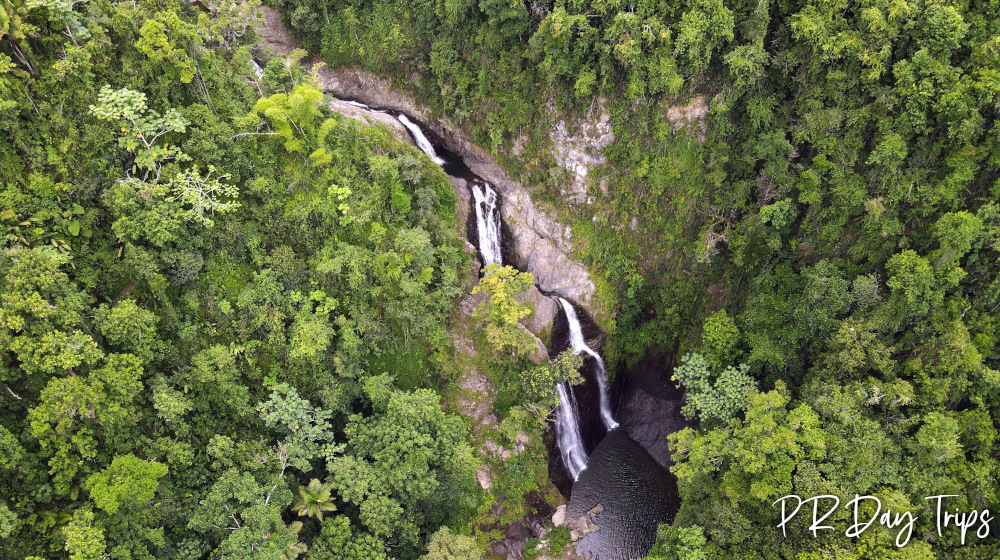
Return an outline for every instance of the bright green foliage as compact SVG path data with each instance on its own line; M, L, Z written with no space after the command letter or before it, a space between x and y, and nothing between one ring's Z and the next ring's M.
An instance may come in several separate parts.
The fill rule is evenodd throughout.
M474 538L453 533L446 525L432 535L427 545L427 553L420 558L424 560L461 560L478 558L482 556L482 550L476 543Z
M892 257L886 264L886 269L889 276L887 284L892 291L892 300L899 315L903 318L925 315L940 303L943 294L936 289L937 283L932 269L928 261L911 250L906 250Z
M739 332L734 322L724 310L720 310L709 316L705 321L702 334L703 350L709 362L715 367L720 367L735 360L734 352L739 339Z
M707 68L710 61L712 52L725 43L733 39L734 19L732 11L720 0L699 0L683 15L679 23L674 55L688 66L690 72L700 72Z
M220 182L230 178L225 174L215 177L211 176L216 170L214 166L209 165L205 177L201 175L195 167L178 174L171 180L171 188L175 196L175 200L188 207L183 214L188 220L209 227L213 226L215 213L225 214L232 211L239 207L239 202L233 200L227 201L226 198L233 199L237 198L239 194L238 187Z
M526 331L519 321L529 316L532 311L528 306L518 301L516 297L533 285L533 274L521 272L508 265L502 267L496 264L491 264L485 268L484 276L473 290L473 294L484 293L489 299L476 310L477 316L484 320L484 329L487 341L497 354L506 354L514 356L526 356L534 350L535 343L530 333Z
M8 508L6 504L0 503L0 538L6 539L18 528L19 520L17 516Z
M315 87L305 84L297 84L289 94L278 93L258 101L253 110L267 117L271 125L284 140L285 149L291 152L301 152L307 150L323 150L314 156L310 156L316 164L328 162L324 149L317 147L333 125L325 122L317 127L316 120L321 114L319 107L322 103L322 93Z
M650 560L707 560L710 553L717 553L717 551L706 552L707 546L707 541L702 528L696 525L678 528L668 525L661 525L658 531L656 543L646 558Z
M201 532L210 532L224 535L218 550L218 557L228 559L244 558L249 554L254 558L262 558L270 560L285 560L296 557L304 548L299 545L297 533L301 525L286 526L281 518L280 511L292 501L292 494L280 474L267 477L266 482L262 483L250 473L229 469L213 484L210 491L188 523L190 529Z
M71 520L63 530L66 538L65 549L71 560L100 560L105 558L106 545L104 531L98 527L94 526L94 513L88 509L82 508L74 513Z
M508 382L511 386L508 390L517 395L517 398L529 403L535 403L546 409L554 407L558 402L558 397L556 385L568 381L572 384L582 383L582 377L579 371L583 363L583 357L573 353L570 348L557 356L549 363L544 363L527 368Z
M0 39L7 38L16 41L24 38L23 23L29 12L29 6L28 2L20 0L4 0L0 5Z
M269 428L273 428L285 435L285 442L289 460L298 468L304 472L311 470L310 459L321 457L331 457L342 450L343 446L334 444L334 436L329 420L332 414L330 411L314 408L309 401L300 397L294 388L282 383L275 387L269 400L258 405L261 417Z
M698 433L689 428L670 435L670 440L676 465L671 469L677 476L682 495L687 497L680 515L683 524L693 523L700 519L708 533L729 543L739 543L750 537L747 531L751 520L772 520L778 513L769 505L773 500L793 492L793 474L801 463L822 460L826 455L826 437L820 425L820 417L806 404L788 409L790 398L780 385L776 390L766 393L752 393L748 400L746 418L708 432ZM712 514L705 513L714 506L723 510Z
M105 343L110 345L114 349L133 354L145 362L151 362L160 344L156 329L157 317L151 310L141 307L132 299L125 299L112 306L102 305L96 312L96 329L103 336Z
M18 360L26 374L44 374L63 373L81 365L96 362L101 355L95 342L80 329L85 302L84 297L62 268L70 262L70 256L48 247L12 248L6 250L3 257L4 282L0 289L0 301L3 305L0 327L7 347Z
M135 167L144 171L142 181L156 182L160 177L162 167L165 163L186 161L190 158L175 144L171 146L167 141L172 133L184 133L189 122L173 107L162 114L147 107L147 94L125 88L114 90L108 85L102 87L96 105L90 105L89 111L100 120L107 120L118 126L119 146L135 154Z
M256 46L256 3L167 3L42 0L18 7L17 36L5 35L0 46L0 507L0 557L165 558L299 558L320 535L316 517L286 525L294 495L287 481L316 478L331 485L327 459L345 457L346 424L385 421L399 387L438 387L451 363L447 327L468 259L454 225L456 196L440 168L386 132L332 115L296 57L263 61L267 74L255 81L249 55L270 56ZM467 522L474 507L465 425L448 415L438 442L465 459L429 458L410 472L435 481L434 500L401 499L395 485L383 495L410 507L405 546L393 534L356 531L359 558L372 558L392 544L394 557L412 560L423 552L424 538L454 516ZM363 510L342 498L334 486L328 504L346 505L337 517L359 529L387 503L379 497Z
M137 49L151 60L160 64L169 77L179 79L181 83L190 83L194 77L197 65L191 51L196 51L201 45L195 26L185 21L175 12L171 10L157 11L152 18L145 21L139 32L140 38L136 45Z
M324 512L332 512L337 510L336 505L331 501L332 493L332 485L328 483L323 483L317 479L312 479L308 485L304 486L300 485L292 503L292 509L300 516L316 517L321 523L323 519Z
M131 455L126 455L115 458L107 468L90 476L86 482L86 487L90 493L92 499L97 506L113 516L124 504L129 508L139 508L154 498L159 479L167 474L168 466L154 462L148 462Z
M56 493L67 494L81 468L86 473L90 468L84 464L116 451L117 444L122 445L129 439L131 429L137 422L135 397L142 388L142 368L138 359L128 354L112 354L107 357L103 366L93 371L88 377L74 376L51 379L42 391L37 405L29 411L31 435L40 441L43 456L48 457Z

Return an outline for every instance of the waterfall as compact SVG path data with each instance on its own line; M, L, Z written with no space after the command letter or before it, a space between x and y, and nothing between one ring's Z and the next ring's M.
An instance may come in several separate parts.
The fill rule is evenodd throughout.
M580 323L574 308L567 300L559 297L560 302L567 317L570 333L570 345L575 354L585 352L596 360L597 368L595 375L599 389L599 405L601 418L608 431L616 428L620 425L615 421L611 413L608 392L605 366L601 356L585 344Z
M383 112L381 111L376 111L372 109L367 105L353 100L348 100L340 100L344 103L361 109L366 111L377 112Z
M579 426L576 403L571 388L567 390L568 383L558 383L557 388L559 395L559 403L555 426L559 451L566 467L576 481L586 466L587 456L583 447Z
M498 196L488 183L481 183L472 183L472 190L475 201L475 207L477 222L479 248L483 258L483 267L494 263L502 265L500 215L497 208Z
M438 165L442 165L446 162L437 155L432 145L417 124L411 121L406 115L401 113L396 117L411 133L418 147L424 152Z

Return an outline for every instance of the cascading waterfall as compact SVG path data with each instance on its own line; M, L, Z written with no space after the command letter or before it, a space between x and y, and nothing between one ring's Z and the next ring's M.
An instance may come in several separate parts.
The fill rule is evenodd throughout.
M557 415L555 426L558 446L566 467L574 479L578 479L580 473L586 468L587 456L584 449L580 432L576 401L572 394L571 388L567 389L568 382L556 384L559 395L559 411Z
M498 196L489 183L475 183L471 184L475 201L479 246L484 262L482 263L484 267L493 263L502 264L500 214L497 208Z
M567 317L570 333L570 345L576 355L583 351L595 359L597 366L595 375L599 389L599 402L600 416L607 430L612 430L619 426L611 414L606 375L605 365L600 355L589 347L584 340L580 323L574 307L566 300L559 296L560 302Z
M586 467L588 457L584 448L581 436L577 403L568 382L557 384L559 402L555 425L557 444L566 467L575 480ZM483 265L502 264L501 241L501 219L498 207L499 197L490 184L480 179L471 183L476 208L479 248L484 260ZM619 426L610 415L603 361L598 354L585 345L576 313L566 300L559 298L566 312L570 327L572 349L576 352L585 351L596 359L598 366L598 380L600 387L600 406L602 418L609 429ZM417 124L412 121L404 114L400 114L395 118L409 130L418 147L438 165L444 166L446 162L438 156L432 144ZM386 112L352 100L342 100L350 105L372 112Z
M423 133L419 126L410 120L406 115L401 113L396 117L411 133L419 148L424 152L438 165L442 165L446 162L437 155L430 141Z

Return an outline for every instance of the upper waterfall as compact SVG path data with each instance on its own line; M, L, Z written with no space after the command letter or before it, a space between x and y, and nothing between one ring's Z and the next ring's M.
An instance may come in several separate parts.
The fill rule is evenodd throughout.
M574 307L565 298L559 297L559 300L566 315L569 326L570 340L570 346L575 353L585 352L596 360L597 368L595 375L599 389L599 401L600 415L605 427L609 430L616 429L619 425L611 415L606 375L605 365L600 355L589 347L584 340L580 323Z
M437 155L433 146L427 137L423 133L419 126L408 118L406 115L401 113L396 118L411 132L418 147L424 152L438 165L442 165L446 162Z

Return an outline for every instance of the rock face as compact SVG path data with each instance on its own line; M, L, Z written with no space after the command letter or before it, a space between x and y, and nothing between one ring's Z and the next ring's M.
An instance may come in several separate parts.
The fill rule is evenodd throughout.
M513 266L534 274L538 287L545 293L557 293L580 304L592 312L595 286L586 269L566 256L572 249L570 230L549 217L536 206L523 186L509 178L506 173L486 151L476 145L447 119L432 119L429 110L405 94L394 90L389 81L364 70L353 68L332 68L325 65L318 67L317 76L321 90L340 99L352 99L376 108L403 112L421 121L447 149L462 158L471 171L492 184L503 199L501 214L509 229L515 245ZM281 23L279 13L263 5L265 24L259 31L276 54L287 55L295 47L295 43ZM345 108L358 109L342 103L331 107L349 116ZM303 62L310 68L321 62L318 57ZM468 200L467 193L460 193L463 189L456 186L455 191L461 200ZM395 134L399 131L396 124L385 121L385 125ZM574 155L571 160L578 163L590 160ZM579 147L579 154L586 154L590 148Z
M693 424L684 418L680 411L684 394L670 381L671 365L667 358L659 356L647 356L631 371L623 376L620 404L618 411L618 421L629 436L638 443L664 468L669 468L672 464L667 436Z
M666 113L666 117L672 124L672 128L675 133L686 127L692 130L700 143L705 143L707 136L707 126L705 121L705 117L709 110L706 95L702 94L694 97L687 105L680 105L669 107Z
M606 159L600 151L614 140L610 124L610 115L606 108L605 100L599 99L585 121L577 124L578 130L574 131L565 121L559 121L548 134L553 144L553 154L557 163L571 173L572 181L562 192L572 203L589 203L587 190L588 178L591 167L606 163Z
M522 303L531 305L534 309L534 313L526 319L522 320L522 324L538 338L551 333L552 324L559 308L553 298L546 296L540 292L536 287L532 286L526 293L516 297L516 300Z
M386 113L371 112L336 99L332 99L329 103L329 106L332 110L369 126L375 126L382 125L386 126L396 139L405 143L413 144L413 140L409 133L401 123L394 117Z

